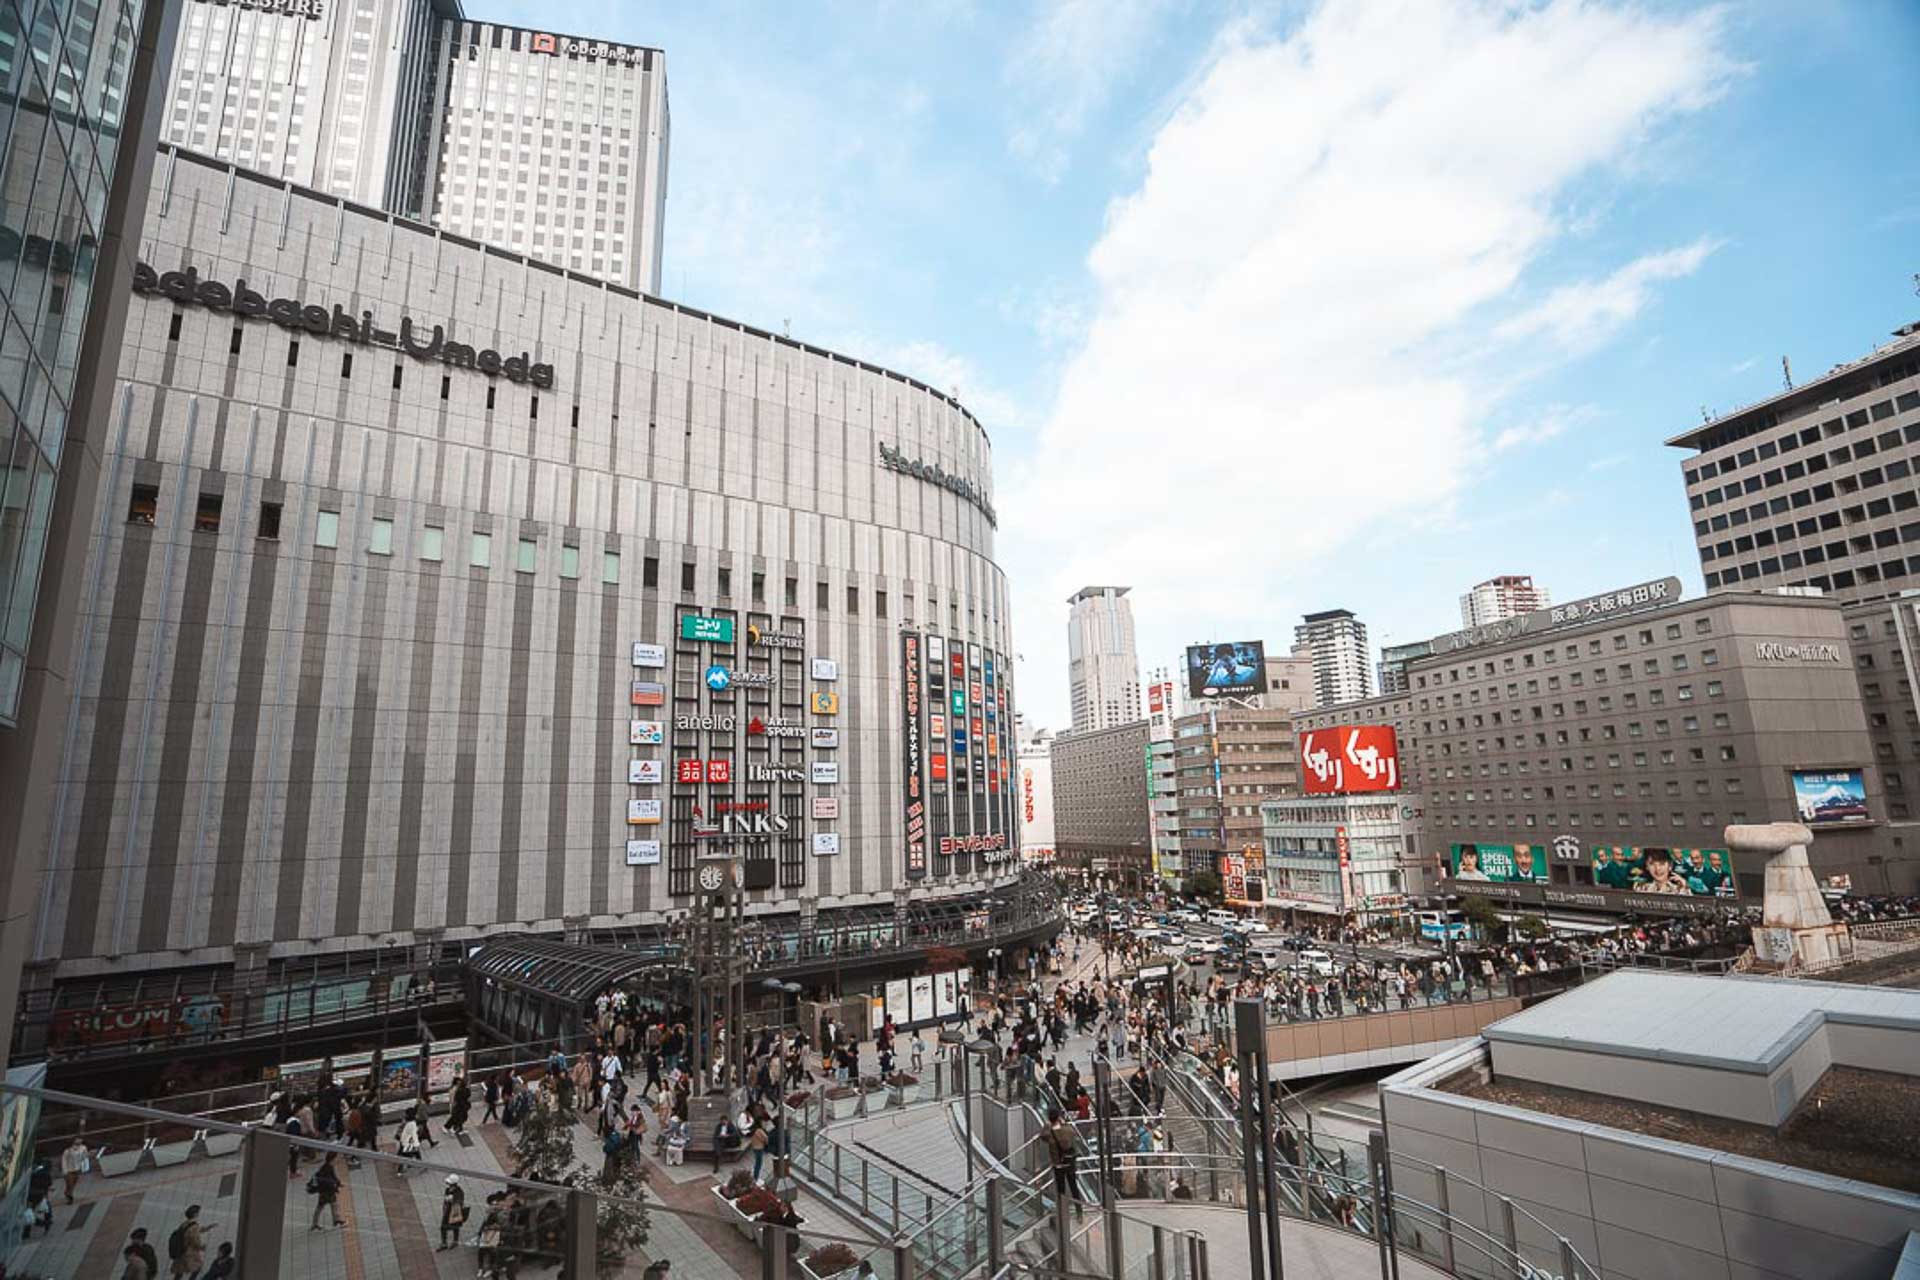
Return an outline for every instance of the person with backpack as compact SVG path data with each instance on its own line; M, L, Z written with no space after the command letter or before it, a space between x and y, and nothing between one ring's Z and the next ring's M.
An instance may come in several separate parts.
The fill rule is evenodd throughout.
M440 1243L436 1251L446 1251L457 1247L461 1230L468 1218L469 1212L464 1193L457 1175L449 1174L445 1180L440 1221Z
M320 1165L309 1178L306 1185L307 1192L317 1197L316 1203L310 1223L310 1231L322 1230L321 1217L323 1209L331 1215L333 1225L337 1227L345 1225L336 1206L341 1183L335 1164L337 1153L327 1151Z
M149 1242L147 1228L135 1228L130 1234L127 1249L139 1255L146 1269L146 1275L152 1280L158 1280L160 1273L157 1255L153 1247Z
M1080 1198L1074 1175L1076 1135L1060 1110L1054 1108L1045 1137L1054 1176L1056 1196L1069 1197L1076 1201Z
M205 1265L206 1234L214 1224L202 1224L199 1220L201 1205L195 1204L187 1206L183 1220L168 1238L169 1274L177 1280L193 1280Z
M616 1181L619 1173L620 1159L625 1146L625 1142L618 1125L610 1125L605 1130L602 1140L603 1164L600 1176L602 1182L610 1184Z

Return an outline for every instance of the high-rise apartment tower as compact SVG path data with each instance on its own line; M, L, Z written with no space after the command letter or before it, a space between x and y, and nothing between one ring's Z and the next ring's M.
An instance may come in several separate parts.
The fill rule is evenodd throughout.
M1478 584L1460 597L1461 620L1464 628L1482 626L1551 606L1550 593L1545 587L1536 587L1530 576L1501 575Z
M1323 707L1369 697L1373 689L1366 625L1345 608L1305 614L1295 631L1296 647L1304 647L1312 654L1315 706Z

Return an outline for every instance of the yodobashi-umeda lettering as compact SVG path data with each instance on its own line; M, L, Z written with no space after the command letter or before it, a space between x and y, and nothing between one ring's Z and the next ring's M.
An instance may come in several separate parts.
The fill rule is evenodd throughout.
M553 365L534 362L527 352L509 356L448 338L442 325L435 324L429 331L402 315L397 333L378 326L371 311L349 314L336 303L331 308L287 298L269 298L249 287L245 278L236 279L232 286L199 277L195 267L161 273L142 261L135 266L133 290L136 294L159 294L182 306L199 306L343 341L401 351L413 357L545 389L554 386Z

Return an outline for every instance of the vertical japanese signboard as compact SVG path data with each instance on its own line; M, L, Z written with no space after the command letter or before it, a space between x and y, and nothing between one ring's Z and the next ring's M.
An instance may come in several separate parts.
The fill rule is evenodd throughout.
M907 632L901 634L903 742L903 799L906 842L906 875L909 880L924 879L926 868L926 801L924 790L922 759L924 749L921 734L922 672L922 642L919 633Z

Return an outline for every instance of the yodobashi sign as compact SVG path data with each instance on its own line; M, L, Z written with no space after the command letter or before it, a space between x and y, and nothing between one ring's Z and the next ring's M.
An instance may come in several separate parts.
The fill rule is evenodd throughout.
M938 464L908 458L899 450L891 448L883 443L877 443L882 467L916 478L945 489L976 506L993 526L997 527L997 516L991 503L972 481L947 471Z
M1754 645L1755 656L1758 661L1773 663L1828 663L1844 665L1845 661L1840 645L1832 643L1758 641Z
M506 357L496 350L479 348L447 337L444 325L433 325L430 336L407 315L400 316L397 332L380 327L369 309L354 316L336 304L330 308L290 298L267 298L238 277L232 286L200 278L195 267L162 272L141 261L135 265L133 293L162 295L182 306L199 306L249 319L265 319L285 329L400 351L417 359L467 369L544 389L554 386L553 365L534 362L528 352Z
M1668 577L1532 612L1496 622L1436 637L1432 642L1433 652L1437 655L1490 644L1500 643L1540 633L1660 607L1681 599L1681 585L1678 577Z

